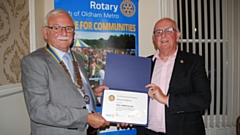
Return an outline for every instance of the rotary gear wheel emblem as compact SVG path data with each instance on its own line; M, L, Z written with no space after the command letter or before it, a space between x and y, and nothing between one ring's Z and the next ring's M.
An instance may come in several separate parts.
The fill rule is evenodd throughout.
M125 0L121 3L120 8L120 9L123 15L127 17L130 17L134 15L136 11L136 7L133 2L130 1L132 0Z

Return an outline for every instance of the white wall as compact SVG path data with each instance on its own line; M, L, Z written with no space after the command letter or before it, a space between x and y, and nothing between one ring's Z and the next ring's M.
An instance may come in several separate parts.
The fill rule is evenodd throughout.
M155 52L154 47L152 41L152 39L153 27L156 21L159 20L160 17L159 12L159 0L151 0L151 2L150 2L147 0L139 0L139 56L147 56L152 54Z
M29 117L28 117L24 99L23 97L21 85L19 84L14 84L16 85L1 86L0 89L0 106L1 110L0 111L0 135L29 135L30 133L30 126Z

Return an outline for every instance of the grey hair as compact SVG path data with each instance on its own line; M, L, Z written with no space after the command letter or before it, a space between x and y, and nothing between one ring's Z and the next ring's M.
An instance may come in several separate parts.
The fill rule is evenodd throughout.
M70 14L66 11L62 9L54 9L50 11L46 16L44 22L44 26L48 26L48 21L49 17L53 16L54 15L58 15L56 14L63 13L69 15L69 16L71 19L73 23L74 23L74 22Z

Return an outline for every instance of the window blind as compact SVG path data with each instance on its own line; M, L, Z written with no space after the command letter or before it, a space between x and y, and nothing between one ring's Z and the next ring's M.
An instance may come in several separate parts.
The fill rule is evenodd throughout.
M240 53L239 55L240 49L240 15L240 2L236 0L174 0L174 17L182 34L181 41L179 44L179 48L188 52L198 54L203 56L205 60L205 66L207 75L211 86L212 100L210 107L202 113L206 128L234 126L237 116L240 115L240 93L239 88L240 78Z

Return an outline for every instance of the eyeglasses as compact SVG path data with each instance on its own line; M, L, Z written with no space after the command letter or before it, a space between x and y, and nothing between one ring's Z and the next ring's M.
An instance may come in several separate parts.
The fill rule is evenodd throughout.
M173 31L179 32L177 30L171 27L167 28L162 30L161 29L159 30L155 30L153 33L153 35L157 36L161 36L163 32L166 34L170 35L170 33L171 35Z
M66 32L70 33L74 31L74 27L73 26L69 26L63 27L58 25L55 25L51 26L44 26L51 29L55 32L61 32L65 27Z

